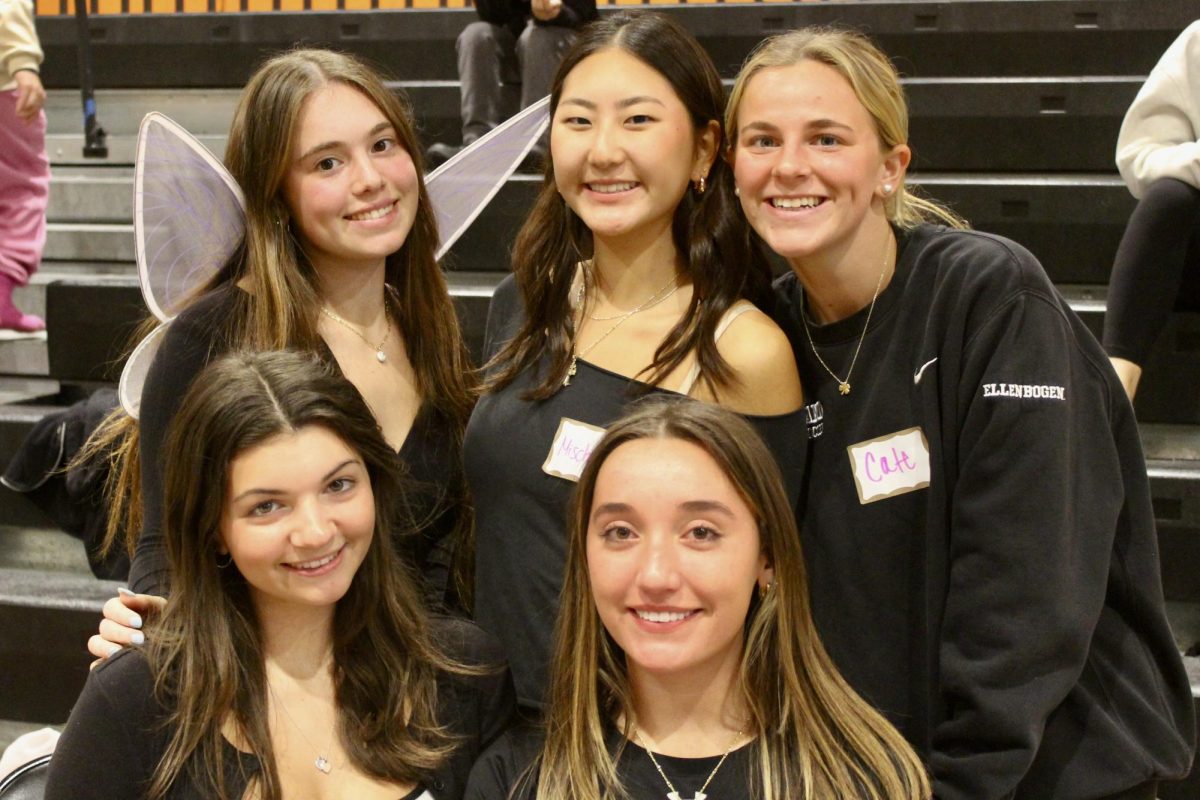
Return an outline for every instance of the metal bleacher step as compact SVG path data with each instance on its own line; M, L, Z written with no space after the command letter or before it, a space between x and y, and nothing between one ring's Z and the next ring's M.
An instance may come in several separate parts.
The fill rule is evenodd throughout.
M1006 236L1027 246L1042 262L1055 283L1106 284L1114 255L1135 202L1118 177L1079 173L1059 174L915 173L910 181L919 189L951 206L977 229ZM120 221L101 223L85 220L114 217L132 207L132 178L108 177L91 184L88 176L68 175L62 182L55 178L45 259L52 261L132 262L134 258L131 214ZM541 175L515 174L453 248L447 262L452 269L471 271L507 271L509 246L532 205L541 184Z
M910 140L915 144L914 170L999 172L1046 170L1054 172L1114 172L1113 157L1120 121L1144 79L1124 76L1085 76L1081 77L911 78L904 81L911 112ZM98 116L108 135L109 155L99 160L83 158L78 93L61 88L48 92L48 150L54 164L118 166L133 163L137 128L144 114L156 110L174 119L217 154L222 154L240 89L109 89L96 92ZM460 142L459 83L451 80L394 82L389 85L405 91L413 109L422 142Z

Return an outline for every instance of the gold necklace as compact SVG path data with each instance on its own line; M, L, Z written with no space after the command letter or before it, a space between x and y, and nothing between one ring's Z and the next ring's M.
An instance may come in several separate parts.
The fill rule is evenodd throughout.
M849 394L851 390L850 378L860 352L868 330L871 316L882 286L882 282L885 275L889 257L888 252L891 248L886 248L884 261L868 311L865 323L844 380L837 375L828 365L821 356L814 343L809 326L802 291L800 314L807 339L814 354L820 364L838 384L839 393L844 396Z
M315 768L322 773L328 775L332 770L332 762L324 753L331 752L333 741L332 734L329 743L323 751L315 746L304 731L303 727L299 725L291 715L286 706L279 699L269 681L267 681L267 688L277 707L282 710L295 729L300 733L302 737L317 753L314 763Z
M346 328L356 335L370 347L375 350L375 356L378 362L382 364L388 362L384 347L389 339L392 327L391 320L387 315L388 307L387 295L385 291L384 298L384 311L387 327L384 338L376 345L372 344L366 336L326 306L322 305L320 312Z
M645 751L668 788L667 800L682 800L681 795L666 775L650 747L646 745L639 730L635 728L634 735L637 742ZM700 788L693 795L692 800L704 800L707 796L705 791L737 743L741 739L745 728L741 728L734 736L723 754Z
M673 274L669 282L663 285L645 301L629 311L625 312L614 317L598 318L592 317L595 321L617 320L604 333L587 347L577 351L576 342L573 335L571 347L571 359L567 373L563 380L563 387L570 385L570 380L577 374L577 363L624 323L637 314L664 302L679 289L678 276ZM586 288L586 271L580 281L576 304L579 308L582 324L582 316L585 312L584 303Z

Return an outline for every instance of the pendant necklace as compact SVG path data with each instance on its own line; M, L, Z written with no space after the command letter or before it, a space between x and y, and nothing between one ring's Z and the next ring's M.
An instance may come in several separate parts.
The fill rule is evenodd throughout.
M885 248L885 257L873 296L868 311L862 332L860 336L849 366L845 379L840 378L828 365L821 356L812 338L802 293L800 314L807 339L814 354L820 364L833 379L838 382L838 390L841 395L849 395L851 390L850 378L869 328L870 319L878 297L880 293L889 258L888 253L889 248Z
M653 765L668 788L667 800L684 800L677 789L666 775L651 749L646 745L639 730L635 727L634 734L636 742L645 750ZM745 728L737 732L701 787L693 795L692 800L704 800L708 797L705 791L738 742L742 738Z
M387 357L384 348L390 337L392 326L391 320L387 315L388 304L386 290L384 296L384 311L387 322L387 329L384 337L378 345L372 344L369 339L355 327L324 305L320 309L321 313L348 329L375 351L375 356L378 362L382 364L387 363Z
M678 276L673 274L670 280L650 296L647 300L630 310L614 316L604 317L589 317L595 321L616 321L585 349L578 350L573 336L572 340L570 365L562 383L564 387L570 385L570 380L577 374L577 361L584 357L623 324L635 315L663 303L679 289ZM581 314L580 323L585 312L584 305L586 286L586 270L580 281L576 302Z
M267 687L278 708L283 711L294 728L300 733L302 737L317 753L314 763L315 768L322 773L327 775L331 773L332 763L329 757L324 754L330 752L333 744L332 737L327 747L323 751L315 746L304 730L293 718L285 705L281 702L268 681Z

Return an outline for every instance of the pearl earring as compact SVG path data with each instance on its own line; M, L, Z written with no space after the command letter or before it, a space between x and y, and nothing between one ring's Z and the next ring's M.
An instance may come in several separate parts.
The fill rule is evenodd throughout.
M890 196L893 191L893 186L890 184L884 184L882 188L884 196Z

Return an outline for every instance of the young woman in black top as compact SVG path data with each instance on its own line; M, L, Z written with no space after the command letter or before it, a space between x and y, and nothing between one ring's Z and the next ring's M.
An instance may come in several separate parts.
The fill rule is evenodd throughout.
M498 648L470 623L428 617L415 578L402 566L389 538L395 503L403 496L401 469L359 392L328 365L296 352L227 355L204 369L183 400L165 443L163 535L175 586L163 612L154 620L146 647L123 651L94 669L55 751L45 795L50 800L132 798L280 798L441 800L461 797L468 769L478 753L506 725L513 699L507 672L497 666Z
M808 396L823 405L823 434L808 442L811 463L800 524L810 569L814 618L834 662L858 692L888 715L929 765L938 800L1154 798L1156 781L1187 772L1194 734L1191 693L1164 612L1153 517L1136 422L1104 352L1056 291L1033 255L1013 242L969 230L944 209L913 197L904 182L910 155L903 90L889 59L861 34L806 28L769 40L747 60L731 94L727 120L739 202L754 229L793 269L776 284L779 322L789 332Z
M793 511L771 453L748 423L727 410L679 398L652 398L613 424L596 448L580 480L572 509L566 570L544 726L513 731L483 755L471 774L468 800L599 800L603 798L715 797L730 800L920 800L930 795L921 763L897 731L848 688L825 655L809 614L807 582Z
M673 392L694 396L751 415L779 441L791 441L802 428L800 388L786 336L754 304L769 300L769 268L753 250L728 194L729 170L721 158L722 87L714 65L694 38L674 22L660 15L619 13L586 27L559 67L551 93L550 157L542 190L514 245L513 274L496 289L489 315L486 348L490 361L486 391L471 416L463 454L476 510L476 620L505 641L523 705L540 705L565 549L563 526L568 495L592 444L631 399L644 392ZM780 454L793 487L799 483L792 445Z
M121 445L111 532L130 531L136 540L129 585L136 591L162 596L172 588L161 540L161 443L182 395L208 360L232 348L298 348L313 352L335 365L361 392L414 481L407 513L421 531L401 545L424 574L428 599L441 604L450 581L449 556L458 532L468 524L460 457L461 434L475 397L470 369L445 280L435 258L437 228L420 171L418 143L409 110L377 74L351 56L322 50L297 50L270 59L253 75L239 102L227 145L226 164L245 195L246 231L242 244L213 280L173 322L146 381L139 422L118 415L106 436ZM105 607L111 620L89 646L97 657L130 640L134 632L122 629L153 604L152 599L126 596Z

